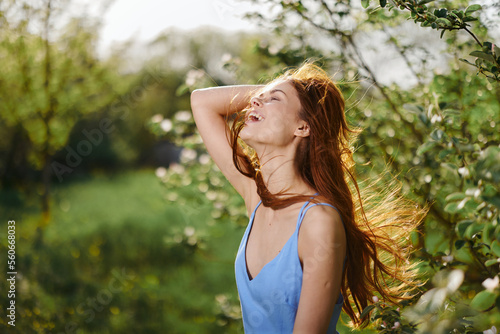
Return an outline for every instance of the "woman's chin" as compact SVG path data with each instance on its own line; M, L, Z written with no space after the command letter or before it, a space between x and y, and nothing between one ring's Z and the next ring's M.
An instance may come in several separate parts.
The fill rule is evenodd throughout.
M248 129L248 127L244 127L239 134L239 138L245 142L247 145L248 143L248 141L251 140L251 130Z
M247 145L252 148L254 148L253 143L254 145L254 141L252 139L251 133L245 132L245 129L244 129L240 132L239 136L239 140L240 139Z

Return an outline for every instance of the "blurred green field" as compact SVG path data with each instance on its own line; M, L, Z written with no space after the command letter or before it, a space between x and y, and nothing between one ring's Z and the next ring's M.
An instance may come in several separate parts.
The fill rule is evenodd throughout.
M243 333L233 270L234 257L245 226L229 223L226 218L209 220L214 204L203 197L194 185L185 187L174 202L164 199L168 191L155 175L154 170L146 169L110 175L101 174L53 185L52 220L44 230L42 243L35 243L36 227L40 218L35 191L32 197L5 191L1 192L2 211L17 223L17 254L18 280L16 333ZM5 249L6 232L1 231L2 248ZM350 333L342 325L339 333ZM1 296L2 304L6 302L6 296ZM5 322L6 317L2 315L0 322Z

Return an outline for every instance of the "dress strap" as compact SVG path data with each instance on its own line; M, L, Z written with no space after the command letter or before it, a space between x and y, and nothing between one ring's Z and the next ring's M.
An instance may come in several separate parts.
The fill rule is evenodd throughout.
M310 204L310 201L308 201L304 203L300 210L297 221L297 231L299 226L300 227L301 222L305 213L304 209ZM311 198L312 200L312 197ZM307 209L306 210L307 212Z
M257 208L261 205L262 201L263 200L260 200L254 209L251 215L250 220L251 221L253 221Z
M308 204L311 202L306 202L300 211L297 223L297 230L300 228L302 221L305 215L309 209L313 207L318 205L327 206L331 207L336 210L339 215L341 219L342 224L344 224L343 221L342 217L338 209L334 206L328 203L314 203L308 206Z

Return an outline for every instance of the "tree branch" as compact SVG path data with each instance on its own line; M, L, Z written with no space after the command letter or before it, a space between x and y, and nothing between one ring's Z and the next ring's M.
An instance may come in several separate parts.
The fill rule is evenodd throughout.
M477 38L467 27L463 27L463 29L469 33L474 39L480 47L484 46L482 44Z

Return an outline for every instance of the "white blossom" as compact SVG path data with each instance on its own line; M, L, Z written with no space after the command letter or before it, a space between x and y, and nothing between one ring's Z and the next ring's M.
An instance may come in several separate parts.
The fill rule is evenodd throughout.
M488 278L482 282L482 284L488 291L492 291L498 287L500 282L499 276L498 275L493 278Z
M495 326L492 326L491 328L484 331L483 330L483 334L497 334L497 330Z
M228 53L224 53L221 58L222 62L225 63L229 62L232 58L232 55Z
M167 171L166 168L162 167L160 167L156 169L155 173L158 178L162 178L166 175Z
M161 121L160 125L163 131L168 132L172 129L173 125L171 120L167 119L163 119L165 120Z
M180 111L175 114L175 118L176 120L185 122L190 120L191 118L191 112L187 111Z
M464 177L468 176L470 174L469 169L465 167L462 167L458 169L458 173L462 175Z
M155 115L151 118L151 121L154 123L160 123L163 119L163 115L159 114L157 114Z
M442 121L442 117L439 115L435 115L437 114L433 115L431 119L431 123L436 123L436 122L438 123Z
M186 78L186 85L191 86L192 86L200 79L204 76L204 72L201 70L191 70L187 73Z
M181 151L181 155L180 157L181 161L185 163L193 160L196 159L197 155L196 151L192 149L188 149L186 148Z
M188 237L190 237L194 235L195 233L195 228L190 226L186 226L184 230L184 234Z
M445 256L442 256L442 261L446 263L448 263L452 262L454 258L453 255L449 255Z
M172 163L169 167L169 168L173 173L180 174L184 173L185 170L183 166L177 163Z
M207 154L201 154L199 158L199 160L200 164L205 165L209 163L210 161L210 156Z
M457 269L452 271L448 277L448 282L447 287L446 287L449 292L455 292L461 285L464 279L464 272L461 270Z

